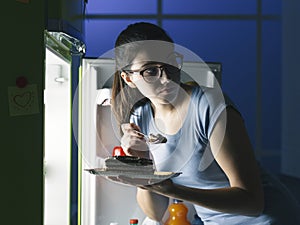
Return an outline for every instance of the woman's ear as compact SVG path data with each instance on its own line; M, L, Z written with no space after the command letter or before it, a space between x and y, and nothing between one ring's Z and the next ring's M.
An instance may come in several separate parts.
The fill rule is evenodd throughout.
M132 88L136 88L135 84L132 82L130 77L127 73L123 72L120 73L122 74L120 74L122 78L127 85Z

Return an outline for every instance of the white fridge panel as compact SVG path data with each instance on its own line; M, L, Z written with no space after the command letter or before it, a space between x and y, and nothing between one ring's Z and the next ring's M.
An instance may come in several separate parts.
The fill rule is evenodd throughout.
M70 132L71 122L71 106L70 99L71 95L70 88L70 81L71 65L47 49L46 50L46 63L45 86L44 94L45 114L45 127L44 168L45 172L44 179L44 224L46 225L69 224L70 204L70 172L71 136Z
M102 177L95 176L83 170L89 168L101 167L105 157L111 155L113 147L120 144L119 137L111 112L111 108L109 104L102 104L105 99L110 97L108 94L114 72L114 60L108 59L84 59L81 83L82 109L82 160L82 200L81 211L82 225L108 225L112 222L116 222L120 224L128 224L130 218L138 218L141 222L145 217L138 205L136 201L136 188L112 182Z

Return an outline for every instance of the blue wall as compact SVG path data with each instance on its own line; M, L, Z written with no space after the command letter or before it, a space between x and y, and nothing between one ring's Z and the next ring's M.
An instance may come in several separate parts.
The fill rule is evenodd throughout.
M294 0L290 0L288 1L284 1L283 6L283 52L282 56L283 60L282 79L282 148L282 172L300 178L300 166L299 162L300 154L300 134L299 130L300 124L300 117L299 113L300 109L300 90L299 86L300 82L299 64L300 54L300 13L299 15L300 7L300 1Z

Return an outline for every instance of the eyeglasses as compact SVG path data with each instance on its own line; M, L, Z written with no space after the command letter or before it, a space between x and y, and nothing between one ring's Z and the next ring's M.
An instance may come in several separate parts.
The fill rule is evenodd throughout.
M156 81L161 78L163 72L164 70L167 75L174 75L178 73L181 70L183 62L183 56L176 52L174 52L167 58L166 63L158 65L149 65L144 68L141 70L121 70L124 72L128 74L135 75L141 75L146 82L151 83L155 82Z

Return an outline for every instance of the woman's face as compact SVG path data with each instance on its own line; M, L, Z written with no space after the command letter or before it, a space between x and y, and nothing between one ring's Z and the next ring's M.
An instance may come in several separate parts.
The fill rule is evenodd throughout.
M169 104L173 102L177 98L180 87L180 70L174 70L176 62L174 60L174 53L173 49L166 49L163 51L156 51L152 49L150 51L149 49L146 51L144 50L137 53L129 69L132 72L127 72L125 76L128 76L127 82L130 80L134 85L145 97L149 98L152 102L156 102L162 104ZM173 67L169 66L173 63Z

